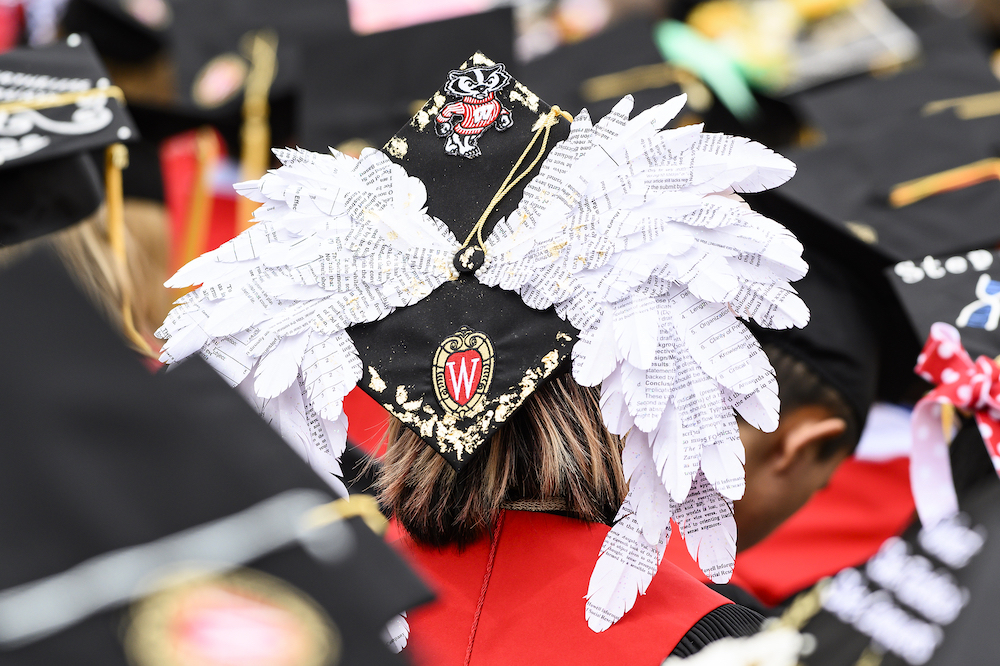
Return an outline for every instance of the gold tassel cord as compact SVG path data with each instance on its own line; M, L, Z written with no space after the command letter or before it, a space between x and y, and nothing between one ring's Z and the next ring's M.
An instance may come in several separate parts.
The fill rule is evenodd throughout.
M556 106L552 106L547 114L539 118L534 128L534 133L531 139L481 216L463 243L462 248L468 247L474 236L477 240L478 246L485 251L485 245L482 236L482 230L486 220L501 200L524 178L532 171L544 155L552 126L558 124L560 117L572 122L573 116ZM541 135L542 141L537 153L531 162L519 175L514 176Z
M262 177L269 166L271 142L269 120L269 95L277 67L277 36L273 31L263 30L253 33L249 48L251 64L244 91L241 161L241 176L245 181ZM240 196L237 203L237 234L253 225L252 214L257 204Z
M105 152L105 177L108 242L115 258L119 263L121 271L128 276L128 262L125 232L122 175L122 170L128 167L128 151L125 145L118 143L108 146ZM148 356L155 357L153 350L135 327L131 305L130 280L126 279L121 283L121 310L123 331L127 339L140 351Z
M377 502L371 495L363 494L354 494L327 504L319 506L309 511L305 517L306 527L314 529L339 520L360 516L371 530L377 534L384 534L388 526L388 521L379 509Z
M901 208L935 195L966 188L977 184L994 180L1000 180L1000 158L987 158L976 162L901 183L893 187L889 196L889 203L894 208Z
M81 91L41 95L27 100L20 100L0 103L0 113L12 114L30 110L37 110L61 107L91 98L112 98L124 105L125 99L123 91L118 86L110 86L103 88L93 88Z

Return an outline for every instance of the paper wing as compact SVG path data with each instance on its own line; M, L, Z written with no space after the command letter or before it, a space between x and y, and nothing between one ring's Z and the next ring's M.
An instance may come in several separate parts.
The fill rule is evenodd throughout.
M527 188L517 210L496 226L486 243L487 261L476 275L486 284L517 291L529 307L551 307L581 331L573 352L573 375L583 386L604 383L605 424L615 433L630 432L623 460L632 477L630 495L606 543L592 578L587 615L592 628L601 630L631 606L648 583L647 557L626 576L616 554L624 548L637 552L669 537L670 507L684 507L685 525L698 525L698 513L742 497L744 456L733 409L756 427L772 430L777 426L777 388L770 363L740 317L774 329L806 325L809 312L788 283L806 274L801 245L784 227L752 211L737 194L777 187L794 174L794 164L763 146L741 138L703 132L700 125L661 130L685 105L682 95L629 119L633 100L628 96L595 125L585 109L575 118L568 138L554 147ZM697 538L696 554L705 571L716 580L728 579L735 551L735 524L727 523L709 534L688 528L689 546ZM613 604L603 615L594 610L596 598ZM691 494L712 499L709 503L687 502Z
M381 319L397 308L415 303L452 276L457 241L444 224L426 214L424 185L380 152L366 149L358 160L334 151L328 155L290 149L274 151L283 166L260 179L235 186L242 195L263 204L255 213L255 224L232 240L186 265L166 283L168 287L182 288L201 285L179 300L156 335L165 340L160 359L172 364L198 351L232 386L236 386L297 452L339 492L344 492L339 463L346 441L347 425L341 402L362 376L362 364L347 330L352 325Z

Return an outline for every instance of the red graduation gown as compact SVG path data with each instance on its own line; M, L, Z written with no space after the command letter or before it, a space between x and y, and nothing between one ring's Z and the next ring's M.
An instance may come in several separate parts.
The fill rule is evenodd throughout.
M648 590L625 617L602 634L592 632L586 623L584 595L608 527L550 514L506 511L485 595L483 590L492 541L485 537L460 552L456 547L442 549L420 546L404 535L395 545L437 593L437 600L408 613L411 637L404 651L415 665L464 665L477 607L482 594L483 605L472 645L471 662L475 666L521 664L621 664L658 666L694 624L727 601L664 559Z

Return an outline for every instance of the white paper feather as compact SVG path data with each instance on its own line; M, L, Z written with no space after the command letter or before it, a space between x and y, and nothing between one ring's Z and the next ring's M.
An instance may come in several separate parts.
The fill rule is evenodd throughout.
M256 181L237 184L238 192L264 205L255 212L256 224L235 238L183 267L167 284L179 288L201 284L170 313L157 335L166 340L160 359L171 363L197 352L246 397L298 453L338 491L345 493L338 460L346 444L346 419L342 410L343 399L362 375L362 363L345 328L383 318L395 308L412 304L453 276L452 258L460 245L445 225L425 213L426 192L423 184L379 151L366 150L358 160L338 153L323 155L300 150L275 150L283 166Z

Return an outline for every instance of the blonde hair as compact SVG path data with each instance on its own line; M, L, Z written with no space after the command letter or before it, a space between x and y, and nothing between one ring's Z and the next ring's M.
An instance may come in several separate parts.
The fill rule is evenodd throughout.
M622 440L608 432L601 420L598 389L580 387L568 374L545 384L501 427L459 473L409 429L393 418L387 436L388 444L378 485L380 501L416 541L432 545L467 544L489 533L505 501L564 499L567 513L584 520L610 522L627 492L621 461Z
M154 318L165 312L168 306L166 289L162 287L163 278L158 273L159 263L156 259L155 241L145 244L138 244L130 232L133 225L126 206L126 246L129 259L127 268L116 258L108 241L105 207L102 207L79 223L61 230L12 246L0 248L0 265L10 263L36 249L46 247L55 251L76 283L112 326L121 333L131 347L141 353L148 353L125 336L122 309L123 298L127 295L135 302L136 328L148 336L160 322ZM155 229L156 220L139 220L136 225ZM147 232L150 241L157 238L156 231Z

